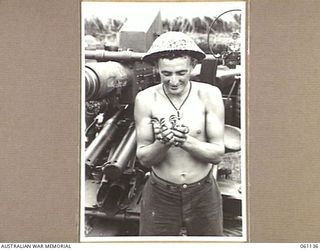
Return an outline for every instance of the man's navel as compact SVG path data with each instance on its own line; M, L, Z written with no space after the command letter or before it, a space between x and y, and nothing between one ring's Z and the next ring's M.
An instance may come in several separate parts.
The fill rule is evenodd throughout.
M181 179L181 181L185 181L186 177L186 174L185 173L181 173L180 175Z

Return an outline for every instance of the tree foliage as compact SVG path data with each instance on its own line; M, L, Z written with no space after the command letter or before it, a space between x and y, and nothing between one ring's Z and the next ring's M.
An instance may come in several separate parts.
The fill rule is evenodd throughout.
M164 31L179 31L193 33L199 33L203 34L208 32L209 28L215 19L215 17L204 16L203 18L197 17L190 19L185 18L181 17L177 17L172 20L165 19L163 22L163 27ZM212 27L212 31L223 33L235 32L237 30L238 32L240 28L241 18L241 14L234 14L233 17L234 21L228 21L230 22L225 21L221 18L216 21Z
M84 22L85 28L85 35L91 35L99 40L103 40L103 39L106 35L115 33L119 31L123 24L123 22L119 20L111 19L110 17L104 24L98 17L94 17L90 19L85 19L85 24Z
M179 16L171 20L166 19L162 21L163 31L179 31L187 33L198 33L202 34L207 33L210 26L215 19L215 17L204 16L203 18L197 17L190 19ZM85 35L91 35L97 38L104 34L108 34L118 32L122 26L123 22L119 20L113 19L108 19L104 24L98 17L94 17L90 19L85 19ZM241 14L233 14L234 21L228 22L221 19L218 19L212 28L212 31L223 33L233 32L240 29L241 18Z
M204 16L203 18L195 17L190 19L179 16L171 20L165 19L162 21L163 31L178 31L188 33L195 41L201 49L207 53L210 53L209 46L207 40L207 34L211 26L210 33L210 45L214 51L218 51L220 53L226 49L226 39L232 35L229 33L240 32L241 20L241 14L230 14L233 18L228 22L220 18L215 21L214 25L212 25L216 17ZM85 19L85 35L90 35L96 38L102 45L106 43L115 42L116 40L116 35L120 30L125 21L118 20L109 18L104 24L98 17L93 17L90 19ZM213 42L212 38L216 39Z

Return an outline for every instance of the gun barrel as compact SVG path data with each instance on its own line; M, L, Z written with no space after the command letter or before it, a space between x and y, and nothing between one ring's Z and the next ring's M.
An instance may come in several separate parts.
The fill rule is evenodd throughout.
M128 183L120 182L111 183L111 184L107 182L101 182L101 184L99 188L97 194L97 198L96 196L98 206L103 207L110 213L111 212L116 213L119 209L119 205L121 201L125 196L125 193L128 187Z
M122 107L115 115L108 120L106 122L104 126L96 138L94 139L85 152L85 158L86 164L90 166L94 166L99 158L101 154L104 150L113 140L119 128L117 124L119 120L121 114L125 108L126 107Z
M113 154L111 158L107 163L104 171L107 178L107 179L112 180L119 178L121 174L125 169L127 165L134 155L136 150L136 133L134 125L134 123L131 123L128 130L121 141Z
M112 51L98 50L92 51L88 50L86 51L85 52L85 59L93 59L99 61L97 62L116 61L126 61L124 62L133 61L142 61L142 59L146 53L127 51L122 51L116 52Z
M133 81L133 71L118 62L108 61L109 62L93 63L87 63L85 66L85 84L86 100L96 100L107 97L107 96L113 89L121 87L125 87L125 86Z

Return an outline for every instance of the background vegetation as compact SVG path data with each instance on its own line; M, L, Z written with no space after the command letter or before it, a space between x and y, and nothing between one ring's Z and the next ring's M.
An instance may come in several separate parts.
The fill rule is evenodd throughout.
M210 26L215 19L215 17L204 16L203 18L197 17L190 19L182 17L177 17L171 20L165 19L162 21L163 31L180 31L189 34L199 46L202 49L208 54L209 50L207 43L207 34ZM117 45L116 35L119 31L126 20L124 21L113 19L109 19L103 23L97 16L90 19L85 19L85 29L86 43L90 44L95 43L95 47L102 47L105 45ZM225 45L230 38L233 32L240 32L241 14L230 14L233 20L228 22L221 19L218 19L209 33L214 35L210 35L210 44L214 44L214 49L220 52L224 49Z

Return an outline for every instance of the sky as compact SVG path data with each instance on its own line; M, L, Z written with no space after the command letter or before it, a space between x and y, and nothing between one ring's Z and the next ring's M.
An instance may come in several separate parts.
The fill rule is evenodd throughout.
M89 19L93 17L98 17L103 23L109 18L120 20L124 20L131 17L139 18L143 18L144 15L159 11L161 12L161 16L163 20L166 19L172 20L176 17L181 16L186 18L201 17L205 16L214 17L219 15L228 10L235 9L245 9L244 2L165 2L157 2L153 3L149 2L99 2L82 2L82 16ZM225 21L233 21L233 16L227 14L222 16ZM232 12L236 14L240 12Z

